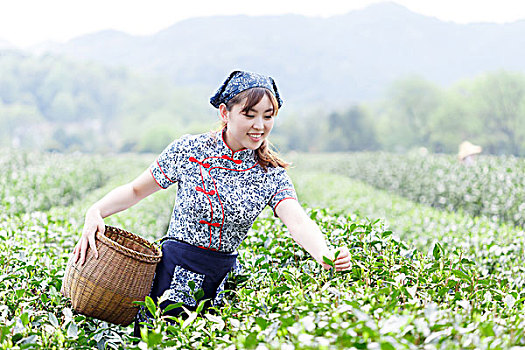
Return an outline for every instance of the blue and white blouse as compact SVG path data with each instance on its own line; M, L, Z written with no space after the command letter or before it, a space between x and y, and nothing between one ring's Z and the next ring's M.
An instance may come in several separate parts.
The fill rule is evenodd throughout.
M292 182L283 167L268 167L266 173L256 160L254 150L246 149L234 151L225 143L222 132L212 132L198 135L185 135L169 144L150 167L150 171L158 185L164 189L175 183L179 184L176 199L167 234L168 236L202 248L226 252L235 251L247 234L253 223L267 204L274 210L285 199L297 199Z

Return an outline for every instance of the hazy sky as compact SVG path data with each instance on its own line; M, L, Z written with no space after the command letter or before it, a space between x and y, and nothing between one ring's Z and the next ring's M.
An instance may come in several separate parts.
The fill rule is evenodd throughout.
M114 29L137 35L151 34L163 29L182 19L201 16L242 14L253 15L276 15L290 13L324 17L346 13L352 10L360 9L372 3L382 2L382 0L324 0L311 2L303 0L266 0L260 1L238 0L208 0L204 1L192 0L27 0L0 0L0 40L6 40L15 45L25 47L46 41L64 42L76 36L105 29ZM493 22L502 23L525 19L525 1L512 0L393 0L415 12L445 20L461 23L482 22Z

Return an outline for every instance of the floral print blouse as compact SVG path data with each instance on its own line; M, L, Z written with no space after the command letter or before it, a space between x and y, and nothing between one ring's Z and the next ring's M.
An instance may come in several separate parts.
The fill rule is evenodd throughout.
M268 167L266 171L256 162L254 150L246 149L234 151L225 143L222 132L211 132L198 135L185 135L171 143L150 166L150 172L159 186L164 189L177 182L178 186L175 204L169 226L167 236L203 248L226 252L234 252L247 234L253 223L262 210L268 205L274 210L284 200L297 198L292 182L283 167Z

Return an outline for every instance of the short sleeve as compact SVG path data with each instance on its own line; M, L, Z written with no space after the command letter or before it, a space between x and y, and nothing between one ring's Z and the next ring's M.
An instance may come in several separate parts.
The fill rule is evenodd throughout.
M150 171L154 179L161 188L165 189L180 180L180 173L179 169L180 165L180 161L183 155L183 138L174 141L164 149L154 162L150 166Z
M275 215L275 211L278 205L282 202L289 199L297 200L297 196L292 182L289 176L284 168L280 168L272 177L273 186L271 186L273 192L270 200L267 204L271 207Z

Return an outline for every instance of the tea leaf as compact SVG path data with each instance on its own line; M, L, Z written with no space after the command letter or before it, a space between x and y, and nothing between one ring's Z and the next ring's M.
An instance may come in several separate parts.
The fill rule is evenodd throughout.
M155 315L156 313L156 306L152 298L148 296L146 296L145 299L145 304L151 315Z

